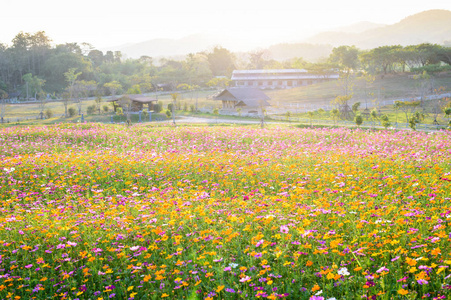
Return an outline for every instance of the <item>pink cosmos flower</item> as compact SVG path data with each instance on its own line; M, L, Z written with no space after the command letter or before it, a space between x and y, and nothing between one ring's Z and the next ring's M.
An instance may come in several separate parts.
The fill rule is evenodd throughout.
M247 276L243 277L242 279L238 280L243 283L251 280L251 277Z
M287 234L289 231L289 230L288 226L284 225L283 225L281 226L280 227L280 232L283 233Z

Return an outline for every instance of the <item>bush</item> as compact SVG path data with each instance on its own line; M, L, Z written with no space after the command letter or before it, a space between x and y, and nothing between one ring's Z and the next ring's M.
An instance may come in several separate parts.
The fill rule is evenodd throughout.
M69 107L68 109L68 113L69 117L71 117L75 116L76 112L76 109L73 107Z
M89 115L93 115L95 113L96 107L95 105L90 105L92 106L88 106L87 109L87 114Z
M383 125L386 129L387 128L391 126L391 124L387 115L385 114L381 116L382 123L382 127Z
M357 126L360 126L363 122L363 117L359 114L356 115L354 120Z
M168 109L172 114L173 108L173 103L169 103L167 107L167 111ZM175 106L174 108L176 108Z
M53 116L53 112L50 108L46 110L44 114L47 119L52 118Z
M169 119L172 115L172 112L168 109L166 111L166 115Z
M103 107L103 111L106 113L108 113L109 109L108 105L104 105Z
M154 112L156 113L160 113L162 110L162 104L159 102L155 104L154 107Z

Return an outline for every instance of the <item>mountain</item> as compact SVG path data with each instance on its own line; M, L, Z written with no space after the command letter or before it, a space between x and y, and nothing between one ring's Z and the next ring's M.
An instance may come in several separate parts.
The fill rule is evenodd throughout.
M208 50L219 45L235 52L246 52L258 48L267 48L271 58L278 60L284 60L296 57L302 57L307 60L314 61L329 55L333 47L341 45L354 45L363 49L369 49L385 45L411 45L423 43L451 44L451 11L445 10L429 10L408 17L395 24L389 25L378 24L369 22L361 22L329 31L320 33L304 40L291 43L281 43L270 46L260 45L253 39L241 40L234 37L228 37L221 34L195 34L179 39L154 39L138 43L119 46L104 50L121 51L125 57L138 58L144 55L156 58L163 57L181 58L190 53Z
M442 44L446 41L451 40L451 11L445 10L429 10L408 17L393 25L381 26L365 30L361 32L354 32L346 30L340 32L334 31L320 33L306 40L307 43L324 44L330 44L334 46L345 45L355 45L360 48L368 49L386 45L410 45L424 43L433 43Z
M155 57L170 57L183 56L189 53L193 53L208 49L216 45L220 44L220 40L212 36L201 34L197 34L193 35L190 35L180 39L154 39L138 43L115 47L112 49L120 51L127 57L138 58L144 55Z
M373 29L386 26L385 24L380 24L364 21L347 26L339 27L333 30L334 32L353 33L359 33L363 32L367 30Z
M311 62L316 61L322 58L327 58L332 51L333 47L329 44L320 44L298 43L283 43L270 46L267 50L271 58L278 61L282 61L297 57L301 57L305 60Z

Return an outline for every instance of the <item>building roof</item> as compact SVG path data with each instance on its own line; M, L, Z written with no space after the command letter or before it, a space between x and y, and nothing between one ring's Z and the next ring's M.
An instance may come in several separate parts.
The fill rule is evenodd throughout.
M266 69L262 70L234 70L232 74L231 80L285 80L308 79L326 79L324 78L333 79L338 79L338 74L334 73L320 75L308 73L308 71L304 69Z
M130 95L124 95L118 96L115 98L106 101L109 102L114 102L124 98L130 99L132 101L142 103L147 103L159 101L157 99L148 97L140 94L134 94Z
M232 101L236 102L237 106L271 106L267 101L271 99L264 93L264 92L257 88L226 88L213 99L217 100Z
M287 73L307 73L307 70L303 69L259 69L255 70L234 70L232 74L268 74Z

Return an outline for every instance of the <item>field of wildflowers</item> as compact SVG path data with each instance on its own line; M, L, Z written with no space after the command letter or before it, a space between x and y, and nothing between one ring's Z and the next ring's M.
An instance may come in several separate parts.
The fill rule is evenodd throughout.
M231 127L159 127L74 124L42 127L13 127L0 129L0 299L264 299L451 299L451 132L426 133L338 129L292 129L286 128L260 129Z

